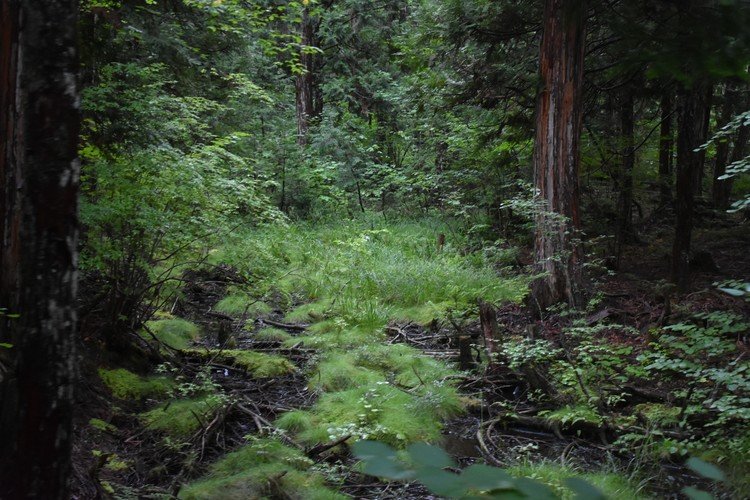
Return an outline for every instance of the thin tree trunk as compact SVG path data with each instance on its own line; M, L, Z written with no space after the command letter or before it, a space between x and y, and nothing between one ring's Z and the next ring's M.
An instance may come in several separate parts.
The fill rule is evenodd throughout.
M77 200L79 169L76 157L78 126L75 47L77 4L76 0L0 0L0 184L4 192L0 204L0 235L2 239L0 258L0 306L7 309L0 317L0 342L12 347L0 347L0 430L0 498L69 499L70 456L72 433L73 390L75 359L75 310L77 243Z
M704 155L694 150L706 141L705 114L707 110L707 84L695 83L689 88L680 90L678 108L677 168L676 183L676 220L671 269L671 279L683 290L688 288L690 281L690 268L689 264L691 237L693 225L695 186L698 177L696 173L701 167Z
M622 161L620 169L620 189L618 201L618 213L615 239L616 251L616 264L619 269L624 244L633 238L632 214L633 196L634 139L634 106L632 88L627 87L621 98L619 114L621 129L621 138L623 142L622 155Z
M537 268L546 274L532 284L533 298L542 310L555 302L565 301L572 306L580 305L582 294L582 251L577 239L580 226L579 207L579 185L578 172L580 153L579 148L582 119L582 94L584 51L584 25L586 10L583 2L568 0L546 0L545 4L540 59L541 88L538 96L534 156L534 176L535 186L545 206L536 217L535 248Z
M665 206L672 201L672 182L673 166L672 155L673 151L672 112L672 90L668 89L663 92L660 103L661 113L661 118L659 148L659 175L660 197L661 205Z

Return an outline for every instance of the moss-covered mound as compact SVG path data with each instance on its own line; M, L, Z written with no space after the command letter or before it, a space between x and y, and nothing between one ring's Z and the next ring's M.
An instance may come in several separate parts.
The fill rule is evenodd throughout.
M224 401L220 396L214 395L205 396L189 399L170 400L141 415L146 427L152 430L161 431L174 437L188 437L207 423L222 406Z
M147 326L158 340L163 343L174 349L187 349L193 342L199 338L200 332L200 328L195 324L183 319L176 318L170 319L163 319L147 322ZM150 341L151 337L146 331L141 334L146 339Z
M218 363L229 365L244 369L254 377L259 378L263 378L287 375L296 371L296 366L286 358L282 356L256 352L247 350L232 349L228 350L212 350L190 349L185 352L191 355L207 360L213 360Z
M101 379L115 397L122 399L141 399L149 397L158 397L167 395L173 386L173 381L165 377L143 377L122 368L111 370L102 368L97 371Z
M253 443L229 454L213 465L205 478L186 487L179 493L179 498L190 500L206 499L227 500L240 500L266 498L279 498L321 500L334 500L348 498L326 487L321 476L306 472L314 463L301 452L270 439L256 439Z

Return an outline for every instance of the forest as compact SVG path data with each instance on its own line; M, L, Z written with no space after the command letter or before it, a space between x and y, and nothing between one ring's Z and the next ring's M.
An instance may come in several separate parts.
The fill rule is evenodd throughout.
M27 499L648 499L750 499L750 2L740 0L0 0L0 500Z

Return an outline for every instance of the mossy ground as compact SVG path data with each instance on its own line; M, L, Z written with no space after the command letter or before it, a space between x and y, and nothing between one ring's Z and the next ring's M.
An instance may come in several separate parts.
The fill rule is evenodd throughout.
M206 499L237 500L264 498L287 498L321 500L333 500L349 498L327 487L322 477L307 471L315 463L298 450L284 445L274 439L253 439L251 443L235 452L229 454L214 464L205 478L186 487L179 493L179 498L190 500Z
M500 278L488 261L463 255L450 245L439 251L435 244L436 233L447 228L434 229L427 224L397 224L378 230L355 223L326 227L294 226L284 229L283 239L274 228L239 237L211 254L216 263L230 264L246 274L265 277L265 293L277 294L289 311L283 319L287 323L311 324L305 333L293 336L275 329L262 329L254 339L282 341L285 346L302 344L319 350L319 362L309 369L309 388L320 395L312 408L284 413L275 424L298 442L308 445L326 442L349 435L354 439L377 439L401 448L416 441L438 441L443 420L463 412L463 400L449 380L457 373L455 367L423 355L419 350L405 345L385 344L384 327L393 320L413 321L425 324L474 308L478 298L491 301L518 300L526 293L524 283L516 278ZM319 489L323 483L302 472L303 456L273 440L257 441L215 464L207 477L183 490L183 498L205 498L211 491L222 491L216 498L251 498L269 494L269 488L284 486L288 496L295 499L295 483L307 484L303 498L334 498L331 491ZM236 315L244 312L244 300L232 294L220 302L215 309ZM231 357L236 364L252 353L244 351L224 351L220 356ZM284 472L283 479L275 486L268 480ZM296 457L297 466L289 466L290 456ZM259 450L265 450L262 461L257 458Z
M200 337L200 328L192 322L179 318L169 318L167 319L159 319L147 322L146 326L154 335L159 341L175 349L183 350L188 348L195 341ZM151 340L151 336L146 332L142 332L141 336L147 340Z
M261 378L280 376L290 374L297 370L296 366L290 361L283 356L277 355L237 349L214 350L208 349L188 349L186 353L203 359L210 360L244 369L254 377Z
M214 413L220 409L224 402L222 398L213 394L186 399L169 400L142 414L141 418L148 429L160 431L173 437L186 438L198 430L209 421Z
M122 399L141 399L149 397L162 397L168 394L174 384L171 380L165 377L143 377L124 369L120 368L112 370L101 368L98 372L101 379L115 397Z

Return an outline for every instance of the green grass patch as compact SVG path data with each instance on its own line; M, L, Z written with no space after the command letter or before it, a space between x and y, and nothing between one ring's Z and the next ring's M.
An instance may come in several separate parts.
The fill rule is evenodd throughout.
M194 349L188 349L187 353L205 360L213 360L219 363L233 366L244 369L254 377L259 378L263 378L286 375L292 373L298 369L293 363L283 356L238 349L218 350Z
M143 377L122 368L111 370L100 368L98 371L100 378L114 396L121 399L142 399L148 397L158 397L167 395L174 385L172 381L165 377Z
M214 310L221 313L232 315L239 315L246 314L250 316L255 317L266 315L270 313L272 309L268 304L258 299L253 298L246 294L238 291L233 291L214 306Z
M255 339L261 341L274 341L283 342L289 340L293 338L289 333L281 329L277 328L270 327L266 327L258 331L255 335Z
M200 332L200 328L195 324L183 319L177 318L150 321L146 323L147 327L151 330L159 341L175 349L183 350L188 348L192 343L199 338ZM147 332L142 332L141 336L147 340L153 339Z
M649 498L641 493L621 474L600 472L594 473L583 473L570 468L547 462L534 464L527 463L513 466L507 469L508 473L518 478L525 477L537 480L550 486L562 500L572 500L577 496L563 484L567 478L578 478L586 481L600 490L609 500L635 500Z
M306 472L315 463L305 456L301 451L291 448L271 439L256 439L250 444L235 452L229 454L211 466L210 470L206 477L185 487L178 496L187 500L208 499L240 500L258 498L292 498L318 500L335 500L349 498L335 492L326 486L321 476Z
M374 439L399 447L418 441L438 441L443 419L462 413L462 403L454 388L443 386L433 386L412 394L382 381L361 387L323 394L313 408L307 411L296 411L293 417L283 416L275 422L280 428L297 433L299 439L307 443L324 442L351 434L355 439Z
M172 400L140 415L148 429L161 431L173 437L188 437L208 423L223 404L223 399L217 395L206 395L206 396L189 399Z

